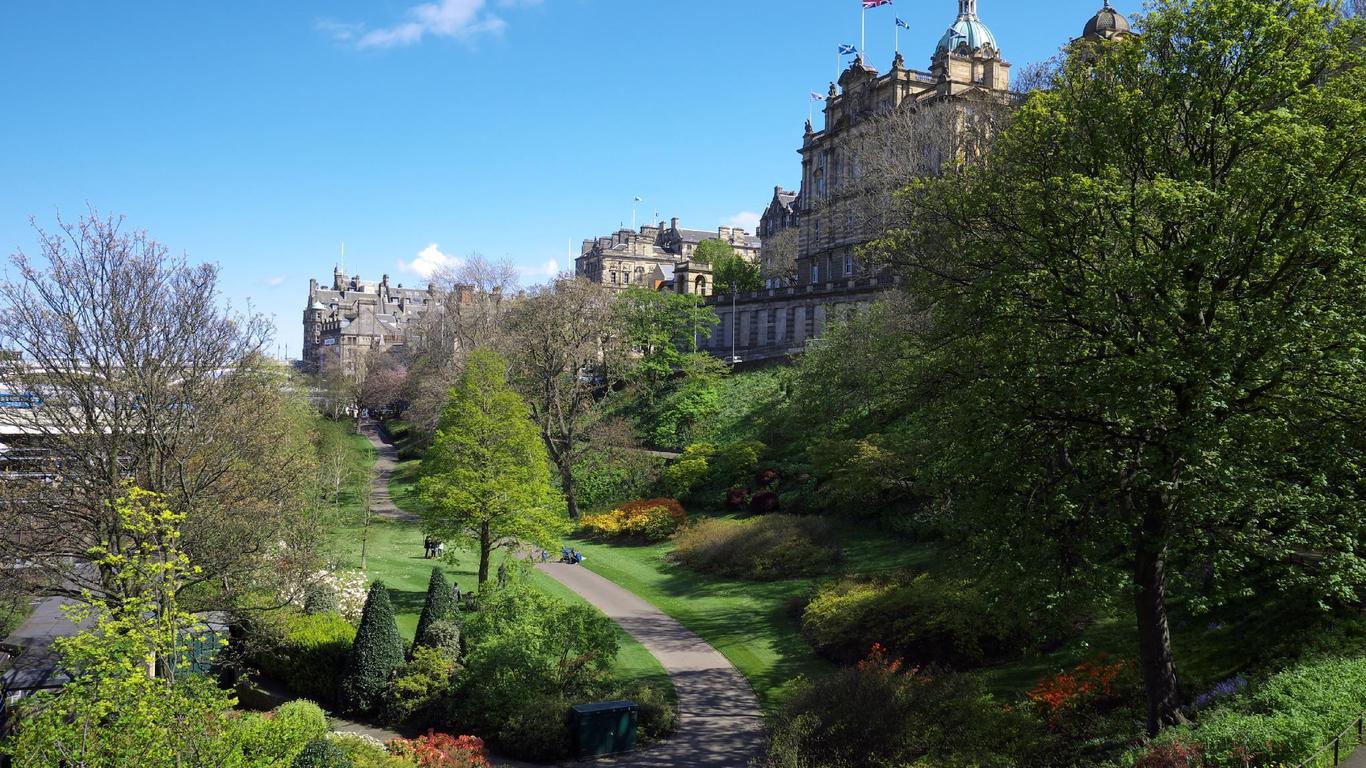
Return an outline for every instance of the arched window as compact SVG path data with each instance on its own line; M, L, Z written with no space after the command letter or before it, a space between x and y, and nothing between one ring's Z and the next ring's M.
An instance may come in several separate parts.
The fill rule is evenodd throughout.
M637 266L634 271L635 275L635 281L638 285L644 283L644 276L645 272L642 266Z
M706 295L706 277L700 274L695 281L695 293L698 295Z

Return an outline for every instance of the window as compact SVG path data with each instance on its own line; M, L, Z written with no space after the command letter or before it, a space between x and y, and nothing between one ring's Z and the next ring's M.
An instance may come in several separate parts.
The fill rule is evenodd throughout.
M610 273L611 284L618 284L618 274L615 270Z
M853 259L851 254L846 254L844 258L844 275L848 276L853 273Z
M810 271L810 282L815 283L819 282L819 267L817 263L812 263Z

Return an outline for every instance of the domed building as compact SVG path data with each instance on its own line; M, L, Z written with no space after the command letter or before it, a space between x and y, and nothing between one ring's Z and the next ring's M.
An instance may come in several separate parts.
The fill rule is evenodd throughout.
M1109 0L1104 0L1104 6L1086 23L1080 40L1113 40L1133 36L1130 24L1126 17L1113 8Z
M993 91L1008 91L1010 64L1004 60L995 37L991 31L982 21L977 12L977 0L960 0L958 17L939 39L932 57L931 73L942 81L983 87Z

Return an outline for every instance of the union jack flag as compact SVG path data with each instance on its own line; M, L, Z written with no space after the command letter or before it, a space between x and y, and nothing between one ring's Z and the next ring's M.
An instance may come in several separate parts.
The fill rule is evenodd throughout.
M862 0L862 7L865 9L875 8L884 5L891 5L894 0Z

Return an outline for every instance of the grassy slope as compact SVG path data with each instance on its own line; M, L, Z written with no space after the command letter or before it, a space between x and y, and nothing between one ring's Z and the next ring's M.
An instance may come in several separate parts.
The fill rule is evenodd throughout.
M622 546L577 539L574 545L586 554L585 566L646 599L715 646L750 680L766 709L773 709L795 677L829 671L831 666L816 655L802 636L795 604L814 591L819 579L805 578L774 582L755 582L714 577L674 566L665 559L673 544L666 542L650 546ZM848 572L868 572L905 567L926 567L934 558L934 548L923 545L906 545L874 530L849 525L840 535L848 557Z

